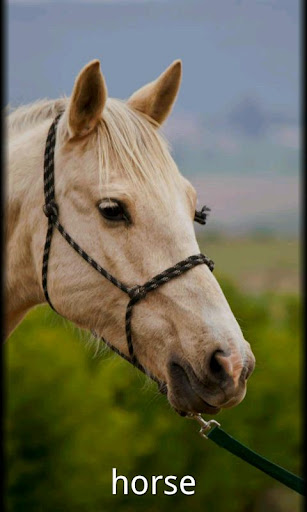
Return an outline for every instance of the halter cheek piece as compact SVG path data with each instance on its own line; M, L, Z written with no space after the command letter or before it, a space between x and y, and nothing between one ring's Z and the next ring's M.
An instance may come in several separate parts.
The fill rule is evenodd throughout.
M124 354L104 339L103 340L108 346L126 360L145 373L158 384L159 389L162 393L166 393L166 384L161 381L142 366L138 361L134 353L132 339L131 323L133 308L136 304L146 297L146 295L174 278L178 277L192 268L201 264L206 264L212 272L214 265L213 261L201 254L191 256L160 273L144 284L130 287L118 280L102 267L82 249L68 233L59 221L59 209L55 199L54 164L54 153L56 141L56 130L61 114L55 118L50 128L46 141L44 160L44 191L45 203L43 207L43 211L48 219L48 225L43 255L42 272L42 284L46 300L54 311L56 311L49 297L47 283L49 256L53 231L55 227L63 237L76 252L99 273L118 288L128 295L129 301L126 310L125 320L126 338L130 358ZM196 210L194 220L201 224L205 224L208 210L210 209L205 206L199 211ZM98 338L95 332L93 332L94 336Z

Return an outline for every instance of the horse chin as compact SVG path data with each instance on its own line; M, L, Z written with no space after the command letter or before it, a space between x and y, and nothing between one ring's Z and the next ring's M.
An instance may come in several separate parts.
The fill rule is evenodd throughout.
M167 396L170 404L174 409L178 413L182 416L189 414L198 414L203 413L211 415L214 415L220 412L221 408L211 404L207 402L197 394L193 389L189 389L188 393L186 389L181 393L177 391L176 393L168 388Z
M246 393L246 387L237 395L225 402L217 405L214 405L208 402L191 388L178 389L174 390L167 386L167 397L170 404L175 410L178 413L183 416L190 414L198 414L202 413L210 415L216 415L223 409L229 409L238 405L243 401Z
M245 397L247 388L246 389L246 385L240 392L237 396L233 397L222 405L221 408L225 409L229 409L238 405L242 402Z
M182 416L185 416L189 414L202 414L215 415L219 413L222 409L229 409L238 405L243 399L245 395L241 395L237 397L234 397L230 400L218 406L210 404L204 400L198 395L196 393L192 396L187 397L186 395L181 394L177 396L167 390L166 393L170 404L176 412Z
M210 415L214 415L220 412L221 409L234 407L242 401L246 393L246 384L241 382L236 391L233 395L229 397L220 389L213 392L194 377L194 373L186 372L184 368L177 363L173 363L169 365L169 374L167 390L167 396L170 404L180 415L193 414L197 414L204 413Z

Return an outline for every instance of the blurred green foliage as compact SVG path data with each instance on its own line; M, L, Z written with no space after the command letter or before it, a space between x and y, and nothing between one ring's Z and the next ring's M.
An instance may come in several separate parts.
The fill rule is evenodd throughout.
M5 426L7 467L6 499L9 512L104 512L167 511L175 506L177 512L211 510L215 512L298 511L300 502L298 496L262 473L198 436L198 424L176 416L168 404L166 398L158 394L155 387L127 363L108 351L97 351L86 342L87 336L56 315L48 307L38 307L30 313L12 335L6 346L6 422ZM292 471L300 473L301 453L301 389L300 304L297 296L266 293L256 296L244 294L224 279L221 285L247 339L251 342L257 361L256 369L250 380L246 398L237 408L221 412L218 417L224 429L262 454ZM179 492L174 496L163 495L163 484L155 497L148 493L143 496L111 494L111 473L113 466L130 480L139 473L149 479L153 475L192 475L196 480L196 495L185 496ZM272 501L270 492L275 490L278 496Z
M233 280L240 289L247 292L262 292L268 290L293 293L298 293L300 286L300 260L301 252L300 241L296 238L286 238L269 235L262 230L245 237L224 236L220 233L207 231L199 236L199 241L202 251L213 258L217 269Z

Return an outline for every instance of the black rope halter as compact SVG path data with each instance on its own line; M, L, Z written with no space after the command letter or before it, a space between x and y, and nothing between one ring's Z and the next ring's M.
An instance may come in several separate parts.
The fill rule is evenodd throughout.
M48 266L53 229L56 228L71 247L88 263L98 272L110 282L129 296L129 301L126 309L125 322L126 337L129 353L129 357L124 354L102 337L103 341L114 351L122 357L147 375L158 384L159 389L162 393L166 393L166 384L152 374L140 364L135 355L133 347L131 324L133 308L136 304L146 297L148 293L153 291L164 284L186 272L197 265L206 264L212 272L214 265L213 261L202 254L193 255L181 261L157 275L142 285L137 285L130 288L113 276L96 262L92 257L87 254L67 232L63 226L59 221L59 209L55 199L54 162L54 153L56 141L56 130L61 114L55 118L50 128L46 141L44 161L44 190L45 202L43 210L48 219L48 225L43 255L42 272L42 284L46 300L53 310L57 312L50 299L47 286ZM196 211L194 220L202 224L206 223L208 209L205 205L200 211ZM99 338L97 334L93 332L94 337Z

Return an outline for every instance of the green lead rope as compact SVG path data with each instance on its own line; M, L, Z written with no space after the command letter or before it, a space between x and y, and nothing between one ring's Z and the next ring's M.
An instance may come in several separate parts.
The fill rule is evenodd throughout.
M273 478L302 495L305 495L304 488L304 480L296 475L273 463L264 457L258 454L241 443L217 426L216 426L207 434L207 438L211 440L221 447L222 447L238 457L252 465Z

